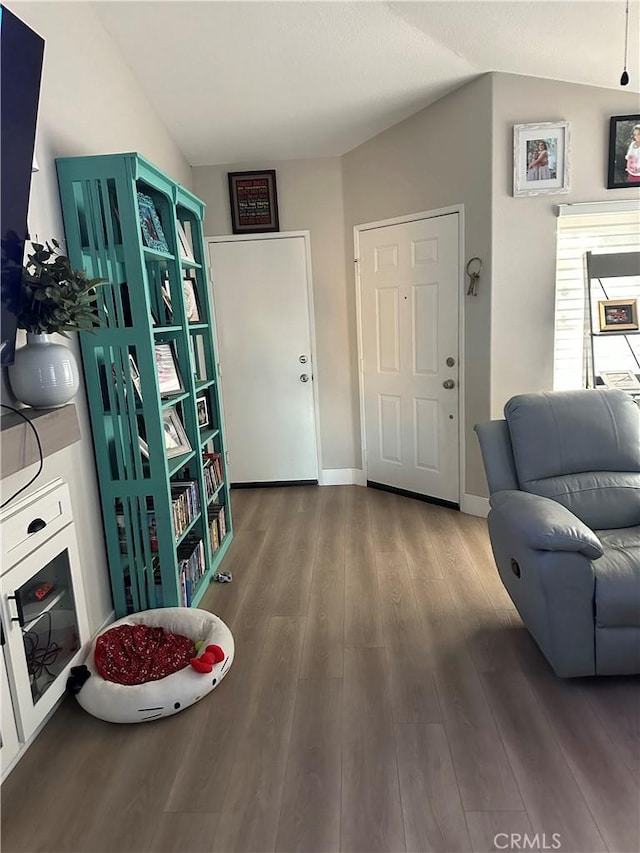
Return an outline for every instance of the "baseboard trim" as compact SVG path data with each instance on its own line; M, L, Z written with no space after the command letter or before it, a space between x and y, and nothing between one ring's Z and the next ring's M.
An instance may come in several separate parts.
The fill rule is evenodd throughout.
M373 481L367 480L366 485L368 487L385 491L427 503L458 511L460 507L458 503L423 494Z
M365 474L362 469L357 469L348 468L344 469L322 469L319 481L319 485L353 485L366 486Z
M483 518L486 518L489 512L490 507L488 498L469 494L463 494L460 506L461 512L471 515Z
M290 480L282 481L278 480L272 481L259 481L253 482L231 483L229 488L233 490L246 489L267 488L309 485L318 485L318 480L312 479L305 479L303 480Z

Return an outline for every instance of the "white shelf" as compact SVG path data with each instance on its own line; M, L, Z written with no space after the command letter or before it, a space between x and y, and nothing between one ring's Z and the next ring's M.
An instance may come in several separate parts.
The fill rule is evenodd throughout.
M66 595L67 589L63 588L58 592L49 600L47 600L45 605L39 609L35 615L27 622L22 627L23 632L27 632ZM32 609L40 606L40 601L27 606ZM23 608L23 615L26 619L27 608Z

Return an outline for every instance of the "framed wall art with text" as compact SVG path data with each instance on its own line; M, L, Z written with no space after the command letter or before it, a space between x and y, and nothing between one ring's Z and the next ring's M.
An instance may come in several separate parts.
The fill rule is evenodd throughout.
M275 170L265 170L263 171L236 172L228 173L232 229L234 234L273 232L279 231L279 226Z

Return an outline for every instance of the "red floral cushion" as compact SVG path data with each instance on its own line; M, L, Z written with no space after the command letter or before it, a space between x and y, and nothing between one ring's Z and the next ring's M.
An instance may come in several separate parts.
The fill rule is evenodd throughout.
M96 669L105 680L126 685L133 685L161 679L178 671L188 665L195 654L195 643L185 636L172 634L159 627L152 627L142 624L131 625L125 624L108 630L97 639L94 658Z

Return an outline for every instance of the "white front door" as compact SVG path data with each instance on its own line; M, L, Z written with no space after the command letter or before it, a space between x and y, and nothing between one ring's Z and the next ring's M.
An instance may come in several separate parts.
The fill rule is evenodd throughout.
M365 435L367 480L459 504L459 354L458 350L459 272L458 213L361 231L359 242L359 277L360 281Z
M209 250L228 452L230 480L233 484L318 480L318 470L311 342L309 278L307 268L307 249L305 236L282 236L275 238L242 238L209 240Z

